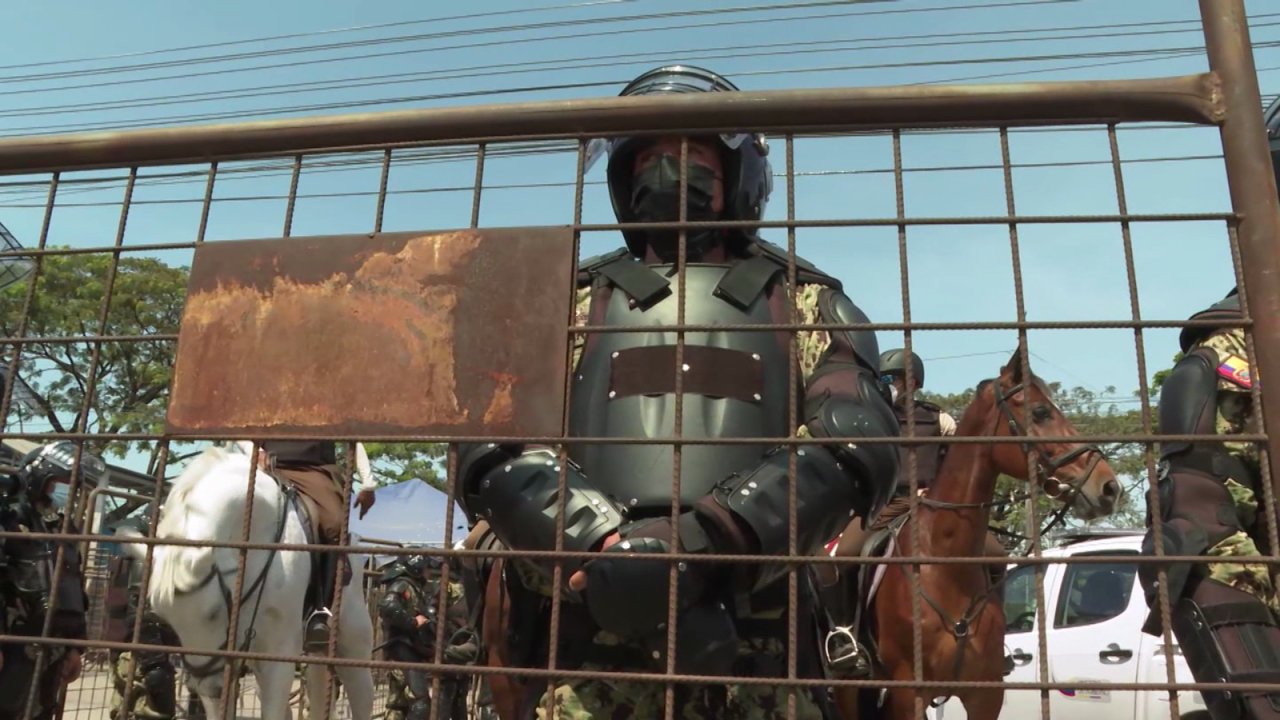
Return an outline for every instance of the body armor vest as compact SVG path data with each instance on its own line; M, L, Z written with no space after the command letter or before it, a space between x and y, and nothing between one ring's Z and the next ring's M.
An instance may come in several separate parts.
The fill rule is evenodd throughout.
M601 333L589 335L574 380L570 413L570 436L650 438L675 436L676 333L654 327L677 324L678 277L672 265L653 265L651 270L638 262L622 260L626 274L602 271L610 280L594 287L590 324L620 327L653 327L649 332ZM714 331L684 333L682 436L688 438L789 437L789 332ZM768 261L759 256L736 264L687 264L685 324L755 325L786 322L788 302L782 285L772 282L783 269L761 270ZM670 513L673 486L673 448L668 445L587 445L570 446L570 455L594 485L640 516ZM769 446L763 443L744 445L683 445L680 473L681 506L687 509L733 473L746 472L760 463ZM670 282L669 292L652 302L655 292L638 302L612 280L640 272L649 284ZM741 282L749 274L755 282Z
M917 466L918 488L930 488L935 479L940 466L943 446L939 444L905 445L898 445L900 460L897 482L899 492L909 492L910 487L909 468L908 463L914 446ZM916 401L914 409L915 433L916 437L941 437L940 420L941 408L930 403ZM899 422L903 438L907 436L907 415L901 405L895 404L892 408Z

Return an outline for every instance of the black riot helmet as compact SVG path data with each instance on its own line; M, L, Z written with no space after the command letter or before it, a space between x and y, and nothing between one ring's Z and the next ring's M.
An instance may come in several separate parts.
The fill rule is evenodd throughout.
M749 221L761 219L772 190L772 168L767 158L769 146L763 135L748 133L717 134L714 139L722 161L724 202L722 211L716 214L710 210L710 184L714 179L707 170L691 162L688 172L688 194L687 219L691 221L708 220ZM609 157L607 175L611 201L619 223L644 222L673 222L679 220L679 157L661 159L637 174L634 167L637 154L655 141L654 136L594 140L588 148L587 169L606 151ZM739 88L723 77L711 71L687 65L672 65L653 69L638 76L621 91L621 97L648 95L720 92L738 92ZM643 256L652 239L673 247L675 231L622 230L627 246L636 257ZM707 250L724 230L687 231L686 242L690 257L694 259ZM668 192L661 199L653 190L658 183L667 186ZM672 248L658 249L660 256L669 261Z
M902 348L888 350L881 355L879 361L881 376L896 373L904 377L906 373L906 350ZM911 353L912 372L917 389L924 386L925 368L923 361L915 352Z
M405 563L408 573L415 578L421 578L428 569L434 572L439 571L443 564L440 557L428 555L416 555L409 558Z
M70 481L77 447L69 441L59 441L35 449L27 453L20 462L18 469L27 475L27 488L33 499L49 499L44 495L49 479L64 478ZM106 465L101 459L90 453L86 452L81 455L78 471L81 485L97 486L106 473ZM65 495L59 495L63 499L65 503ZM65 493L67 489L60 488Z

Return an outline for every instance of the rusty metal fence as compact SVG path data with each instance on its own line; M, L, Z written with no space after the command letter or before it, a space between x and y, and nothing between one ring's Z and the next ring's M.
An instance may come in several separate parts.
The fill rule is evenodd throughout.
M1226 237L1238 281L1254 375L1254 410L1261 432L1233 439L1261 443L1265 523L1273 554L1256 559L1273 565L1279 557L1273 487L1280 470L1268 430L1280 424L1280 394L1263 386L1280 373L1280 219L1242 1L1200 0L1210 73L1143 80L1022 85L805 90L673 97L617 98L401 112L217 126L0 141L0 174L22 187L44 193L38 246L1 254L35 259L14 333L2 340L9 366L23 372L31 345L76 347L88 354L87 383L77 391L83 409L71 426L48 432L16 431L11 384L2 402L6 436L38 441L129 442L152 452L157 479L152 508L164 501L175 442L309 438L303 432L114 432L107 438L87 421L108 348L177 343L179 332L117 333L113 302L123 257L147 253L184 254L221 242L207 238L216 206L284 200L283 237L290 237L302 208L349 198L373 199L366 232L383 233L388 202L443 191L470 195L469 227L482 229L482 200L501 190L501 204L520 203L508 189L485 185L486 171L493 163L541 151L575 158L576 176L543 182L566 198L575 259L584 236L618 232L620 224L584 222L586 147L593 137L755 131L769 133L783 160L779 175L786 219L728 224L785 234L788 252L795 256L798 232L819 228L882 228L895 233L901 267L902 322L844 325L782 324L762 329L788 332L869 329L904 333L908 352L915 334L960 330L1015 332L1029 367L1028 332L1106 328L1133 336L1144 430L1137 435L1034 438L1030 442L1135 443L1146 447L1147 488L1155 476L1151 398L1144 332L1184 326L1183 320L1143 320L1131 232L1137 226L1191 223L1210 225ZM1027 320L1019 232L1052 223L1112 227L1123 253L1132 317L1107 322ZM1016 320L1008 322L912 322L911 286L906 265L910 235L925 228L981 227L1006 234L1012 262ZM1119 138L1129 126L1151 123L1219 128L1232 207L1217 212L1148 214L1129 213ZM1084 215L1019 215L1015 201L1011 136L1051 128L1074 128L1106 137L1118 211ZM997 133L1006 213L987 216L912 216L905 211L903 146L916 134L956 129ZM797 218L795 147L819 137L886 136L892 144L895 216L863 217L843 204L819 220ZM786 678L738 680L803 688L919 688L913 712L920 717L931 698L972 686L1039 692L1043 717L1049 717L1051 690L1082 686L1050 681L1047 670L1044 573L1037 573L1033 607L1039 625L1039 682L970 683L923 678L921 629L914 629L915 678L838 680L798 678L794 641L789 647ZM30 336L30 315L47 302L41 271L55 258L88 254L104 256L97 325L78 335ZM203 184L203 198L154 198L154 206L181 202L199 210L187 237L142 243L126 243L126 231L148 185L183 178ZM122 187L124 199L98 203L116 213L114 242L67 249L48 247L58 213L83 212L93 204L63 200L68 191ZM342 437L349 458L356 442L428 443L539 441L563 448L566 432L531 437L368 431ZM1171 717L1188 715L1185 691L1258 689L1258 685L1209 686L1173 681L1173 638L1167 626L1163 631L1169 682L1099 683L1101 689L1168 693ZM390 179L400 167L447 162L475 163L472 182L446 187L390 190ZM435 674L459 670L442 661L438 641L435 662L419 666L370 659L328 658L279 657L235 650L201 652L229 659L426 670ZM217 198L222 179L283 168L289 177L287 194ZM95 502L82 503L76 526L85 528L86 580L93 596L101 591L103 560L88 544L121 542L90 523ZM869 560L796 556L795 497L791 498L790 598L793 608L807 566L854 566ZM0 641L93 648L85 677L103 673L105 652L140 646L133 643L104 643L93 630L85 643L5 635ZM563 681L600 675L557 666L554 648L548 668L466 668L478 677L519 677ZM371 185L312 195L298 191L312 173L337 172L359 168ZM445 577L457 576L459 557L520 558L532 554L515 550L458 551L451 505L444 538ZM666 717L675 709L671 682L705 682L705 678L674 675L674 615L669 617L668 673L626 673L619 678L667 684ZM571 388L572 337L618 329L573 324L564 317L557 387ZM327 546L250 542L247 517L242 541L223 545L241 552L233 596L242 597L246 551L279 548L334 552ZM917 583L921 567L990 562L979 557L895 557L873 561L905 568ZM1064 559L1043 557L1033 483L1029 486L1031 553L1019 563L1045 567ZM680 486L680 392L677 388L675 437L650 440L675 445L674 488ZM674 382L680 387L683 332L715 329L684 324L681 310ZM559 636L564 601L558 592L551 597L550 636ZM59 535L3 533L5 539L55 539L74 530L69 516ZM795 451L815 440L792 435L769 440ZM842 439L846 442L931 443L937 438ZM250 703L223 701L222 712L259 713ZM573 294L572 272L554 279L567 302ZM998 443L999 438L953 437L952 445ZM234 630L248 608L236 600L229 609ZM144 539L143 546L192 545L197 541ZM718 225L683 221L657 226L686 229ZM453 451L446 460L448 488L455 488ZM413 554L422 550L380 547L378 555ZM85 707L84 718L105 716L105 706ZM758 562L757 556L718 557L728 563ZM913 610L917 622L927 610L917 592ZM1110 557L1074 558L1077 563L1114 563ZM428 215L413 219L414 228L436 226ZM371 613L376 603L376 585L365 586ZM1125 563L1170 562L1166 558L1128 558ZM352 473L348 468L345 491L351 508ZM675 553L674 564L704 557ZM1157 524L1159 496L1148 493ZM336 551L372 554L368 545ZM76 711L73 686L64 713ZM552 557L587 557L587 553L555 552ZM795 613L790 613L789 637L796 638ZM574 437L574 445L608 440ZM448 711L432 703L432 720ZM224 233L243 239L231 221ZM787 272L793 288L797 270L793 261ZM159 515L149 517L153 537ZM338 400L351 404L359 393Z

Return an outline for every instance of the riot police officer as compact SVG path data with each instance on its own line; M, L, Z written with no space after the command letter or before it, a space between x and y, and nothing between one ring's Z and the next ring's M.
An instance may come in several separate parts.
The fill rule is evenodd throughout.
M66 542L58 587L51 587L58 543L34 540L8 541L4 543L5 566L0 582L9 635L41 636L51 600L55 603L50 637L77 640L87 639L87 602L78 547L74 542ZM76 447L65 441L45 445L30 452L19 462L16 475L8 479L0 521L6 531L60 532L66 509ZM23 717L30 688L36 686L32 720L45 720L55 714L59 689L77 680L83 667L81 649L47 644L41 654L37 645L5 644L0 647L4 663L0 671L0 720ZM105 473L105 463L88 453L82 453L79 468L82 485L96 485ZM72 535L81 532L75 522L71 523Z
M567 495L558 498L559 465L555 449L534 445L469 444L459 447L459 500L471 517L483 517L502 544L516 550L554 550L557 500L565 503L565 550L598 552L592 560L565 560L561 636L553 640L546 634L553 561L512 559L512 644L507 655L522 666L545 666L550 641L559 641L561 667L665 672L667 663L668 582L674 523L679 523L679 551L694 554L788 554L788 493L798 495L798 553L812 554L840 532L852 516L875 517L891 495L899 464L897 450L884 443L820 443L825 438L897 436L899 427L878 380L879 349L873 331L798 332L795 353L785 334L770 332L686 332L682 368L676 365L677 334L656 326L675 324L682 281L686 324L742 325L790 324L793 301L803 323L867 323L868 317L846 296L839 281L803 259L796 258L797 287L789 287L787 252L741 227L686 230L684 278L676 272L681 245L675 229L623 229L625 248L579 263L578 323L651 330L587 335L576 345L569 423L571 436L647 438L673 435L676 373L683 372L683 435L687 438L777 438L796 432L820 440L798 452L792 477L789 448L760 444L683 445L678 518L671 519L673 446L653 444L570 444ZM730 564L680 563L676 665L678 673L785 677L788 635L787 565L780 563ZM687 220L760 220L773 185L768 143L760 134L732 133L689 138L687 149ZM620 223L679 221L682 143L679 137L624 137L592 145L608 154L607 179L614 211ZM578 718L613 715L621 702L629 714L661 716L666 691L661 684L574 680L549 691ZM786 714L788 688L762 685L678 687L679 704L692 714L755 713L762 720ZM630 82L622 96L735 91L735 85L709 70L680 65L653 69ZM797 610L801 676L822 677L813 624L813 598L806 592ZM791 367L798 366L802 407L796 408L801 427L790 427ZM819 696L798 693L798 718L820 717ZM624 553L652 554L654 560L617 560Z
M111 720L117 720L128 687L131 716L143 720L172 720L177 712L175 684L176 670L168 652L111 650L110 661L114 693L110 713ZM102 639L111 642L131 642L138 609L144 602L141 584L143 566L129 555L117 555L108 562L107 592L103 609L106 620ZM181 647L181 642L174 629L147 607L143 612L138 643ZM204 715L203 705L194 693L189 693L188 716ZM147 530L146 523L134 518L117 526L129 525L145 535Z
M378 604L378 611L387 640L384 644L384 655L387 660L402 662L433 662L437 628L437 605L441 564L439 557L419 555L394 563L384 574L381 583L385 588ZM426 720L430 714L431 676L426 670L395 670L390 671L387 720ZM459 687L461 678L447 676L441 678L441 716L462 720L466 717L465 708L466 692ZM449 605L454 605L462 596L461 586L451 582ZM457 659L447 647L442 657L445 662ZM451 640L450 628L446 628L445 641Z
M1198 565L1178 564L1167 567L1167 589L1171 607L1170 626L1196 682L1280 682L1280 627L1276 627L1280 602L1267 564L1215 563ZM1164 554L1226 557L1258 555L1258 542L1265 538L1265 513L1276 509L1260 506L1262 477L1258 447L1248 442L1162 442L1158 488ZM1252 377L1242 328L1187 326L1179 337L1183 357L1177 362L1161 388L1158 410L1160 434L1234 434L1255 432L1251 391ZM1280 718L1280 693L1200 691L1213 720L1275 720ZM1143 629L1151 635L1163 635L1158 600L1158 567L1142 564L1139 573L1152 611ZM1238 292L1234 287L1223 300L1192 316L1192 320L1241 320ZM1273 165L1280 165L1280 104L1277 100L1266 113ZM1150 524L1143 546L1144 554L1155 555L1155 527Z

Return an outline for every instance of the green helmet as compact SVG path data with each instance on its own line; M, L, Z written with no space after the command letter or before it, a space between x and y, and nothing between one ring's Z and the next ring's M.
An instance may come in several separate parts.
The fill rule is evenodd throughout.
M879 357L880 372L882 376L891 373L897 373L905 376L907 359L905 349L897 348L885 352ZM916 353L911 352L912 371L917 387L924 387L925 369L923 361Z

